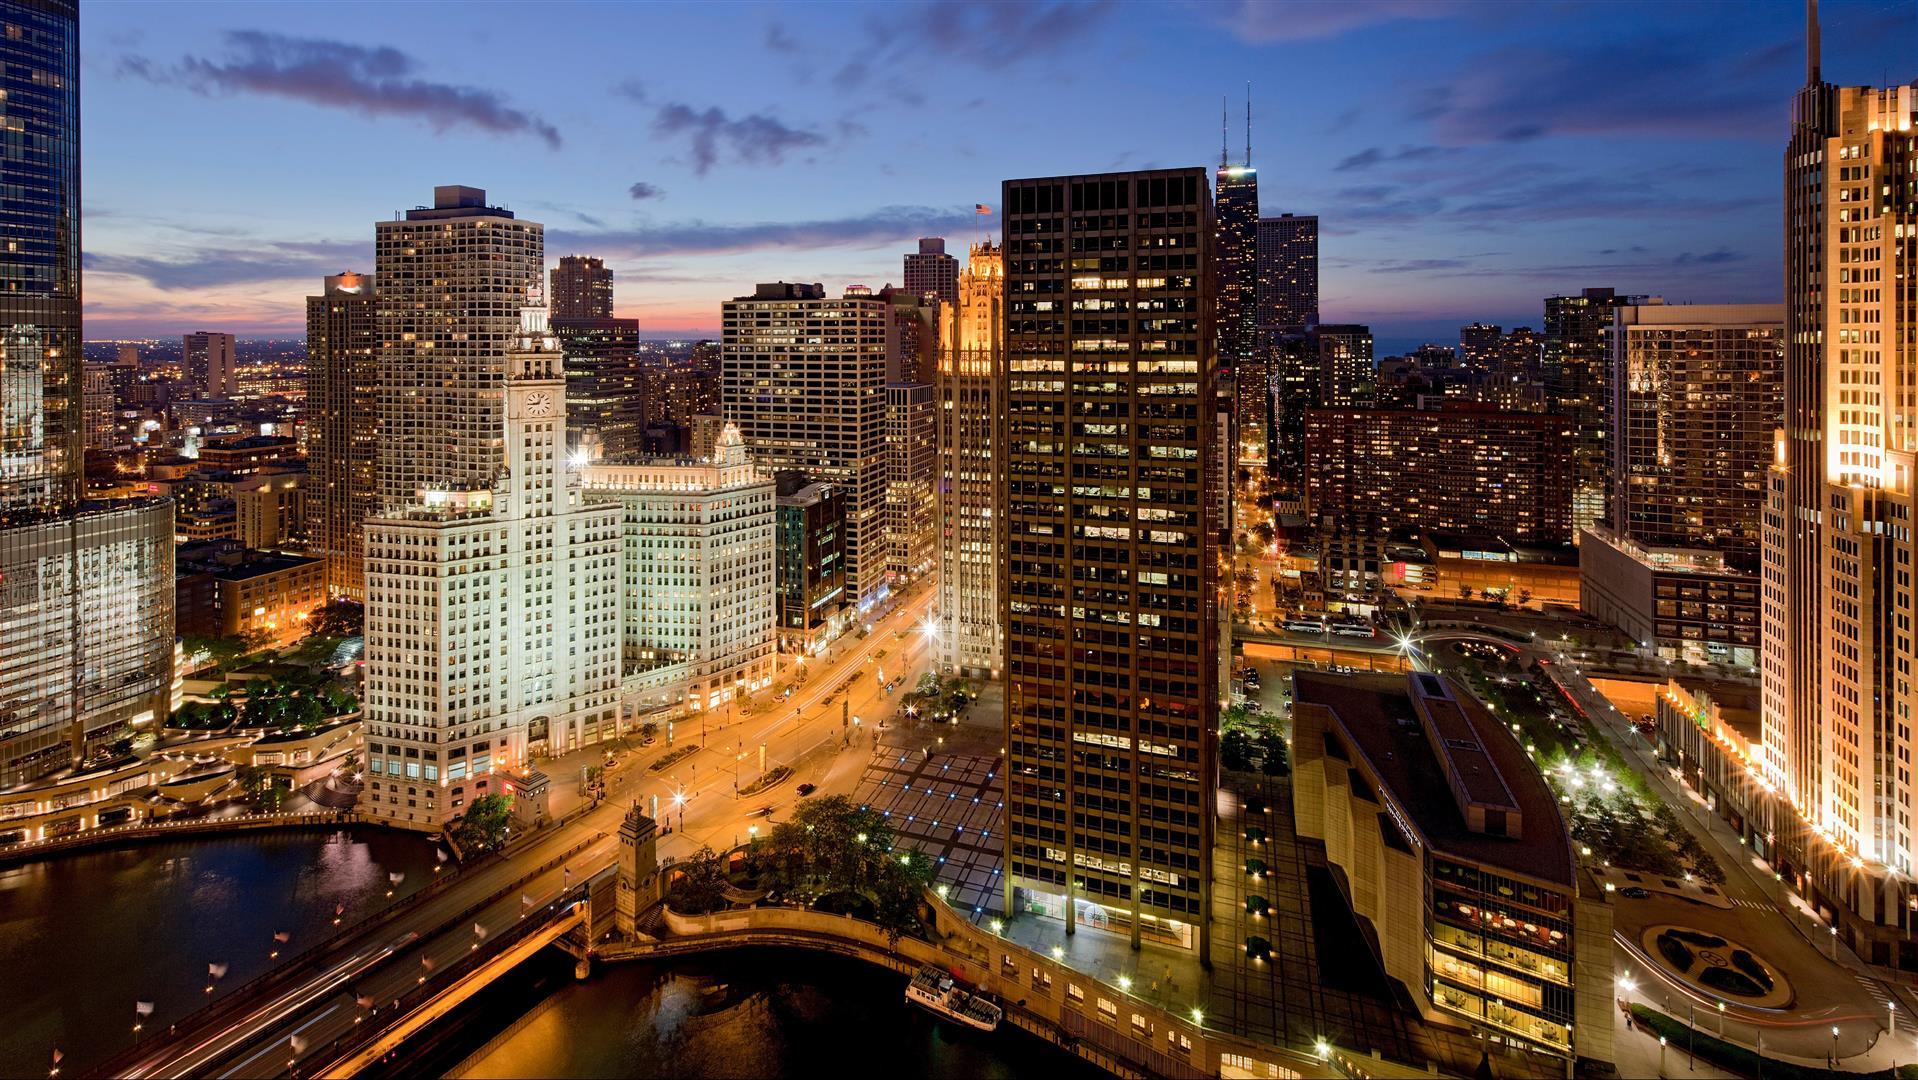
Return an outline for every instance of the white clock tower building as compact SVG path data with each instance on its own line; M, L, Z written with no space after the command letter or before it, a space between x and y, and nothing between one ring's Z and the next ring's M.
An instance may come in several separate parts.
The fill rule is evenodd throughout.
M439 831L475 798L504 791L533 758L562 754L616 735L619 708L621 540L618 507L585 505L566 459L564 379L561 356L535 285L520 316L515 347L504 356L504 406L492 489L454 492L422 490L418 499L367 521L366 705L368 785L361 801L363 811L397 826Z

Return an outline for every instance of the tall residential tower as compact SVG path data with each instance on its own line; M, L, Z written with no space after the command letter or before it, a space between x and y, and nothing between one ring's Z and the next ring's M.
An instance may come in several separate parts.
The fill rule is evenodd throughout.
M1785 153L1785 409L1764 524L1763 727L1765 780L1784 797L1775 804L1776 859L1788 877L1838 913L1834 927L1870 962L1918 968L1910 934L1918 903L1913 884L1914 746L1914 555L1914 470L1918 470L1918 376L1918 298L1911 285L1918 262L1918 86L1834 86L1820 75L1815 3L1809 7L1807 81L1793 102L1791 139Z
M346 272L324 278L323 294L307 297L308 408L309 412L307 510L310 553L324 559L328 595L364 601L364 548L362 524L377 507L379 340L376 317L378 303L373 276Z
M1065 919L1069 931L1097 909L1099 922L1208 954L1218 704L1217 524L1208 494L1219 456L1212 291L1215 225L1206 170L1193 168L1006 181L1003 194L1006 309L1000 521L1000 598L1006 645L1006 899L1008 910L1041 912Z

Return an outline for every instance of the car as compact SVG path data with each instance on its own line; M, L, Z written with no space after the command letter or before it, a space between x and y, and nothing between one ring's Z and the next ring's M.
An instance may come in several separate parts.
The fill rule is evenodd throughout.
M1619 890L1620 895L1632 899L1646 899L1649 895L1648 890L1638 886L1628 886Z
M800 797L806 797L813 793L816 789L816 785L809 783L803 783L797 786L797 792Z
M775 808L771 805L765 805L751 812L749 816L765 818L771 816Z

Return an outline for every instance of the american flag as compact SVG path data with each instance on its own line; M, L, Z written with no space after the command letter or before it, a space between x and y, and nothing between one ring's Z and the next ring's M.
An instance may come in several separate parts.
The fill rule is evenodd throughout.
M988 215L992 213L991 208L986 204L975 204L975 213L978 215Z

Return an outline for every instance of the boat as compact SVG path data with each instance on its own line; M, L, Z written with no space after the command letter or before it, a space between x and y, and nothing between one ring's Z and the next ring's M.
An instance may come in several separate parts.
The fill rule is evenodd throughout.
M994 1031L1004 1017L1002 1008L982 994L962 984L951 974L928 964L913 976L905 991L906 1000L919 1005L938 1015L979 1030Z

